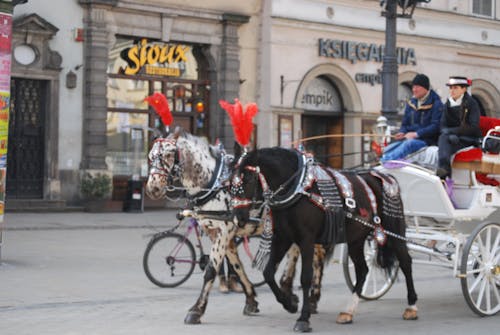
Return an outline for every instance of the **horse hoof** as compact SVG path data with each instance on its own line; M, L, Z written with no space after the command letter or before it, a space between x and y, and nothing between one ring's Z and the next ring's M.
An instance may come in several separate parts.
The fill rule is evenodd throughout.
M296 299L292 299L292 300L288 309L287 310L291 313L296 313L298 310L298 298Z
M250 316L260 312L260 311L258 308L258 304L256 301L252 303L247 303L244 308L243 313L245 315Z
M184 323L187 324L200 324L201 322L201 314L197 312L193 311L189 311L187 315L184 320Z
M410 308L406 308L403 314L403 319L406 320L416 320L418 319L417 310Z
M310 307L310 313L313 314L318 314L317 303L315 302L311 302Z
M310 328L310 323L307 321L297 321L294 327L294 332L303 332L301 333L307 332L311 332L312 330L311 326Z
M349 313L344 312L340 312L336 320L336 323L339 324L351 324L353 321L353 315Z
M293 294L292 293L291 299L291 303L289 311L292 313L296 313L298 310L299 303L299 299L297 295Z

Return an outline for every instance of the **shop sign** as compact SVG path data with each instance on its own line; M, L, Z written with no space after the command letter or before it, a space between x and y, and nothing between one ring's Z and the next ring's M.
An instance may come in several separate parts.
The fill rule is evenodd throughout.
M188 59L189 46L178 44L169 44L148 42L147 39L142 39L134 46L124 49L120 54L121 58L127 62L127 66L122 70L124 74L131 75L140 74L180 77L184 73Z
M300 107L304 109L312 111L341 112L341 102L340 97L336 89L331 85L329 81L321 78L315 78L308 84L302 96L300 103Z
M383 61L385 46L372 43L371 44L360 42L362 43L351 41L339 40L325 39L319 38L319 56L332 58L349 60L353 64L359 61L368 61L381 62ZM416 65L417 63L414 48L405 48L397 47L397 60L399 65Z
M378 69L377 73L356 73L355 76L355 81L359 83L369 83L372 87L376 84L382 84L382 77L380 69L379 71Z

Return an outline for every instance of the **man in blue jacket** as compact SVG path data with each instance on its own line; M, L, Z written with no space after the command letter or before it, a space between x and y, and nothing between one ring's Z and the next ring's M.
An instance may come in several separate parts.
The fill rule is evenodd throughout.
M399 132L395 136L395 141L385 148L381 161L395 160L403 158L412 153L426 146L432 145L436 145L440 129L440 121L442 113L443 105L439 96L435 91L430 89L430 82L428 77L423 74L417 74L412 82L412 90L413 96L407 103Z

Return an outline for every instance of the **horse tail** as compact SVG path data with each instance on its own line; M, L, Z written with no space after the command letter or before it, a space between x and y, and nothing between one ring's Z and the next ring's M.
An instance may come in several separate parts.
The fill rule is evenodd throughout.
M395 254L393 249L386 244L384 245L377 243L378 248L377 251L377 256L376 260L378 265L382 268L386 270L389 274L396 268L396 254Z
M386 235L385 238L385 243L377 243L377 264L386 271L390 276L397 267L396 256L394 244L398 242L391 237ZM392 232L397 233L398 229L397 228L400 223L400 219L382 212L381 219L381 224L384 231L388 231Z

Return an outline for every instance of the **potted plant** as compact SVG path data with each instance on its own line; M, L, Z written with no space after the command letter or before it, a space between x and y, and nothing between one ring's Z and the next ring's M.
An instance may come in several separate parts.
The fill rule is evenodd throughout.
M81 179L81 183L80 187L81 193L86 202L86 206L85 209L92 212L105 210L106 202L110 197L112 189L112 182L111 178L108 174L99 172L95 172L85 171Z

